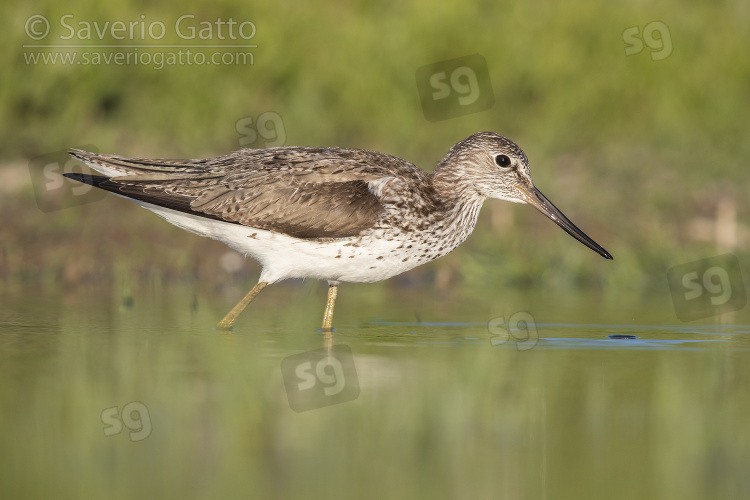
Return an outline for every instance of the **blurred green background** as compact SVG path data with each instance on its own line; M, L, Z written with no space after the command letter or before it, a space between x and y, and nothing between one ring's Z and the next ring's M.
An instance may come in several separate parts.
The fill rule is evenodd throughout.
M251 279L259 271L252 261L238 267L211 267L227 249L170 227L156 217L111 196L101 202L45 213L37 209L28 171L31 158L89 143L102 152L149 157L209 157L241 148L243 121L271 111L281 119L286 145L323 145L371 149L400 156L430 171L452 144L476 131L491 130L512 138L527 151L536 185L575 222L615 256L615 262L603 262L529 207L488 201L474 236L453 254L384 287L418 279L445 288L461 282L489 288L507 286L559 290L594 288L610 298L664 292L664 273L669 266L728 251L746 257L748 207L740 202L749 180L750 141L745 140L750 103L749 6L744 3L629 2L613 5L606 2L479 2L467 5L402 2L300 5L292 2L172 2L160 3L72 1L61 4L55 2L7 3L2 6L3 32L0 143L2 210L0 277L75 283L111 273L113 262L146 276L190 277L202 280ZM229 43L233 40L182 40L175 35L174 23L183 14L195 15L194 22L233 19L255 23L251 64L149 66L141 64L28 64L30 54L75 51L22 48L38 43L129 44L111 37L63 40L62 15L74 28L109 21L163 22L167 32L164 38L131 43ZM496 102L489 110L437 122L424 119L414 73L421 66L476 53L486 58ZM50 35L39 42L25 34L28 18L40 14L50 21ZM668 30L651 36L638 51L626 29L642 41L645 28L659 20ZM260 138L251 147L264 147Z
M748 428L748 311L682 324L675 317L665 272L672 266L729 252L747 263L750 141L746 140L750 105L750 2L475 2L368 2L336 3L260 2L43 0L0 4L0 111L0 498L292 498L747 498ZM269 287L240 319L235 333L222 335L211 328L257 278L259 267L217 242L186 233L130 202L105 193L72 194L73 184L60 184L68 148L84 146L125 156L202 158L272 144L366 148L400 156L430 171L456 141L486 129L514 139L528 155L536 185L572 220L615 257L605 262L529 206L487 201L472 238L447 257L381 283L342 286L337 307L335 341L352 347L362 390L357 400L297 415L288 407L278 363L287 356L323 346L315 330L322 315L325 284L312 281ZM200 21L253 21L252 64L192 65L32 63L41 56L170 52L141 44L233 44L231 39L182 40L172 27L183 14ZM415 76L419 67L479 53L486 61L495 101L489 109L446 120L426 120ZM163 22L168 31L161 40L60 39L62 15L77 29L89 23ZM142 442L102 434L101 411L138 401L148 407L154 434ZM530 312L539 327L539 346L527 352L490 343L487 320ZM116 46L66 49L23 46L54 43ZM635 343L611 343L608 334L637 334ZM195 52L244 53L249 49L198 47ZM50 36L33 41L43 23L50 22Z

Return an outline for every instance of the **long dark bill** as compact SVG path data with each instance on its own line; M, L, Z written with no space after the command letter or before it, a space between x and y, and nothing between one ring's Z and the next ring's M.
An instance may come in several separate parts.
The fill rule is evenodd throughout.
M520 186L515 186L524 196L525 201L533 206L553 221L559 226L576 239L605 258L608 259L613 259L612 255L599 245L576 226L553 204L533 185L529 188Z

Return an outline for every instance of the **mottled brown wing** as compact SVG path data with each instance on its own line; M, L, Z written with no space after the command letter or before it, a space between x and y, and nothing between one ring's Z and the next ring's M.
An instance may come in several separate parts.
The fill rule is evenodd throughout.
M190 204L193 210L218 217L226 221L236 222L247 226L274 231L300 238L329 238L353 236L374 225L383 208L380 202L363 180L331 183L303 183L297 186L278 182L255 189L231 189L222 185L204 192Z
M273 148L264 150L244 150L228 155L207 160L157 160L133 159L75 151L70 153L95 168L99 165L124 173L106 180L100 179L96 185L125 196L173 209L262 229L271 230L299 238L331 238L353 236L373 226L384 209L383 202L369 184L398 174L403 178L419 177L425 173L404 160L367 151L330 148Z

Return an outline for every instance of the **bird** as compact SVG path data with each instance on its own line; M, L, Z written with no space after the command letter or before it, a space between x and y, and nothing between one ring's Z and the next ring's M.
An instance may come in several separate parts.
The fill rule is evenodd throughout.
M133 158L71 149L68 153L102 175L69 173L64 176L100 188L131 200L185 230L220 241L259 262L262 268L258 282L216 326L222 330L232 330L237 317L267 285L293 278L310 278L328 281L328 293L321 331L331 332L333 312L340 282L370 283L385 280L448 254L466 240L475 228L482 205L488 198L530 204L583 244L608 260L614 257L571 222L532 182L527 156L515 142L494 132L478 132L456 143L430 173L401 158L369 150L332 147L277 147L241 150L214 158L182 160Z

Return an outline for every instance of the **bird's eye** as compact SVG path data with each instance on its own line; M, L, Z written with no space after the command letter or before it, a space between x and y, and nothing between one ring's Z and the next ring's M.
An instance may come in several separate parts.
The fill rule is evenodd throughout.
M496 156L495 157L495 161L498 166L506 168L510 166L511 162L510 158L506 155L501 154Z

